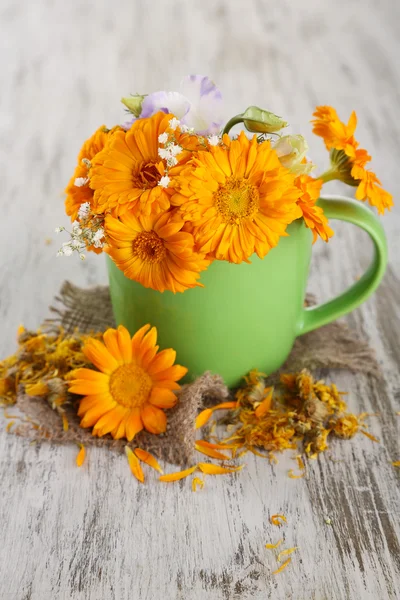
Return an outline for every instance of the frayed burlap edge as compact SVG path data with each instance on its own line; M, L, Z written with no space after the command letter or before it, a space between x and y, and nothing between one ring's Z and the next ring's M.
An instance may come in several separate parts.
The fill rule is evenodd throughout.
M311 370L322 369L344 369L381 378L381 371L374 352L365 341L361 340L343 323L335 322L297 339L288 359L280 370L268 379L273 382L278 379L281 372L297 372L304 368ZM168 411L168 427L165 434L158 436L143 432L136 436L134 444L155 454L158 458L181 465L189 461L194 450L195 433L194 422L199 409L219 402L230 395L220 376L206 373L190 384L183 386L176 407ZM59 294L55 299L55 306L50 307L52 317L44 321L44 328L49 331L61 325L69 334L78 329L83 333L103 331L115 325L108 286L99 286L89 289L82 289L68 282L64 282ZM45 440L61 443L82 443L86 446L106 447L120 452L126 444L126 440L114 440L109 436L98 438L91 435L90 430L80 428L74 402L67 407L68 431L64 431L60 416L42 399L29 398L21 392L17 400L17 407L34 422L23 423L16 428L15 433L36 440ZM308 305L315 304L315 299L309 295L306 301Z

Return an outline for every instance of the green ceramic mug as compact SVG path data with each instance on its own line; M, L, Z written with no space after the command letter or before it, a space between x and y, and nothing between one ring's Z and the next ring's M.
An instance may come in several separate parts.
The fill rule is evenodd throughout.
M255 368L270 374L283 364L290 352L296 337L322 326L351 311L363 302L377 287L384 273L387 260L386 240L381 224L371 211L359 202L336 196L320 199L319 203L328 218L351 222L367 231L374 243L375 253L372 263L364 275L346 291L329 302L306 309L304 304L312 245L312 233L299 219L288 227L289 236L281 239L262 261L254 254L251 264L233 264L216 260L200 277L205 287L190 289L183 293L159 292L146 288L128 278L108 259L110 290L116 322L125 325L132 334L146 323L156 326L158 331L158 342L161 348L173 347L177 352L177 361L189 369L189 379L207 370L222 375L229 386L236 385L244 374Z

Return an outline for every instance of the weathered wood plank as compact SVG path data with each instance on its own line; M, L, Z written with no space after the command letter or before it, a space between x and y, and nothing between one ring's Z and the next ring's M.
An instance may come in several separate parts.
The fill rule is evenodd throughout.
M0 421L0 520L3 538L0 547L0 598L7 600L85 600L164 599L204 600L264 598L303 600L399 598L400 594L399 535L399 475L389 462L400 458L399 437L400 383L399 304L400 252L400 205L384 221L389 240L391 266L379 292L347 320L375 346L385 373L385 385L346 374L334 376L340 388L350 390L349 405L355 411L379 412L370 425L382 443L378 445L363 437L333 446L332 454L309 464L307 480L289 480L290 455L273 467L254 457L246 458L247 469L231 478L210 478L204 490L193 495L188 482L161 486L151 472L144 487L131 478L125 459L93 449L82 469L75 468L76 449L45 445L37 447L6 434L4 421ZM225 95L227 116L257 103L286 116L295 130L309 136L311 128L307 122L316 103L332 103L344 118L354 107L359 115L359 140L374 153L374 166L387 187L399 198L398 161L400 78L398 27L400 6L395 0L309 1L300 5L285 0L272 4L260 0L207 2L123 0L115 6L103 0L68 3L57 0L39 0L32 4L4 1L0 9L0 42L5 58L1 69L0 130L1 217L0 222L0 357L13 350L16 327L22 322L34 328L46 314L48 303L65 278L83 285L107 282L103 259L92 256L83 264L72 259L55 259L58 241L52 231L63 222L62 190L69 177L81 140L103 122L112 125L123 117L117 101L124 93L176 87L181 76L192 71L210 74L220 85ZM372 252L366 236L349 225L337 224L337 237L328 245L316 245L309 288L322 299L332 297L362 274ZM270 573L277 567L273 553L263 546L283 534L287 545L300 547L288 569L274 578ZM321 141L310 138L311 155L322 167L328 160ZM289 522L280 532L269 524L270 513L285 512ZM330 183L326 191L343 192L343 187Z

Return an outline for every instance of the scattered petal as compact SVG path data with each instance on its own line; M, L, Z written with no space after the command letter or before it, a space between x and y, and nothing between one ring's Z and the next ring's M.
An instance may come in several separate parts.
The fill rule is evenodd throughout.
M78 444L80 449L76 457L76 465L80 468L83 464L86 456L86 452L85 448L83 444Z
M170 482L177 481L183 479L187 477L191 474L197 469L197 465L194 466L185 470L165 475L163 475L158 479L161 481L166 482Z
M194 477L192 481L192 491L196 492L198 487L201 489L203 489L204 485L204 480L201 479L197 477Z
M288 474L289 478L293 479L297 479L302 478L305 476L305 471L298 475L294 474L293 468L288 471Z
M212 448L208 448L204 446L202 446L197 443L195 445L195 449L199 452L209 457L221 460L230 460L230 457Z
M400 467L400 460L398 461L392 462L392 465L396 467Z
M212 416L213 412L211 409L206 409L199 413L199 414L196 419L195 424L195 428L198 429L202 427L207 423L211 416Z
M227 474L237 472L241 470L245 466L243 465L236 467L232 467L226 468L221 466L208 463L199 463L198 466L201 471L206 474L213 475Z
M62 414L63 430L65 432L67 432L69 428L69 425L68 420L65 414L64 413Z
M297 547L293 547L282 551L279 553L277 558L278 562L281 562L282 557L285 556L292 554L292 553L298 549Z
M379 443L379 440L374 436L368 432L366 431L361 429L360 432L364 434L367 437L373 441L377 443Z
M273 525L277 526L281 526L283 523L283 522L287 523L287 521L286 517L282 514L275 514L270 517L270 521Z
M273 544L269 543L264 546L268 549L275 549L279 547L282 543L283 542L283 538L279 540L278 541L276 544Z
M148 452L142 449L138 448L136 448L134 452L135 452L136 456L143 462L147 464L151 467L156 470L163 475L163 471L161 467L153 455L152 455Z
M283 571L288 565L291 561L291 558L288 558L286 562L285 562L276 570L271 574L275 574L274 575L279 573Z
M125 451L129 464L132 473L136 478L139 482L144 483L144 475L142 470L140 464L139 460L129 446L125 446Z
M10 431L12 427L15 423L14 419L13 421L11 421L7 424L6 429L7 432L11 432ZM394 462L393 464L395 464Z

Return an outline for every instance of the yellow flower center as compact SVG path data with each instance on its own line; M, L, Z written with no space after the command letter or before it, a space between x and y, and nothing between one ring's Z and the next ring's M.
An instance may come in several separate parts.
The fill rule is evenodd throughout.
M145 163L141 165L141 166L136 176L134 176L135 185L140 188L145 189L153 188L157 186L161 176L156 164L152 163Z
M153 385L150 377L144 369L133 363L119 366L112 374L110 378L110 392L114 400L121 405L130 408L142 406L148 399Z
M162 239L153 231L148 232L141 232L132 243L132 248L133 254L138 256L143 261L154 263L160 263L165 257L167 252Z
M259 193L257 188L244 179L238 179L234 177L230 177L226 182L225 186L219 189L215 197L215 205L218 211L222 216L225 222L233 224L238 223L245 218L251 218L257 213L259 206Z

